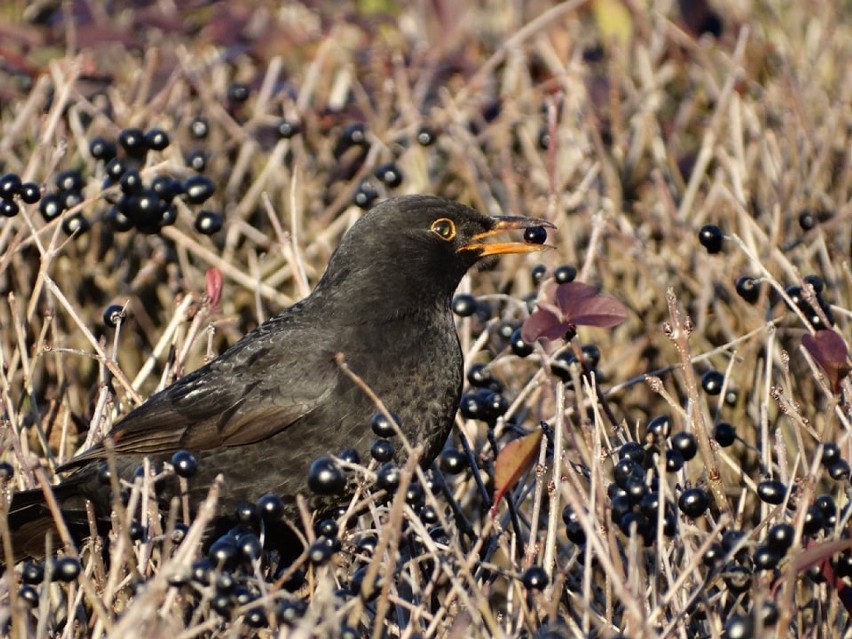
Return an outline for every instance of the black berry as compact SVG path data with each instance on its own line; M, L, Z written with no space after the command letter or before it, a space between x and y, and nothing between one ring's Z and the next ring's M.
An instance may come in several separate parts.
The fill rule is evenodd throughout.
M707 224L702 227L698 234L699 242L704 246L708 253L713 254L718 253L722 250L723 235L721 230L717 225L711 224Z
M445 473L452 474L458 474L468 468L468 458L463 452L453 448L448 448L443 451L440 459L441 467Z
M23 583L32 585L36 585L42 582L44 577L44 564L39 561L29 561L22 564L21 577Z
M124 213L116 207L111 207L105 215L105 220L112 230L116 232L126 232L130 230L134 227L133 221Z
M799 215L798 219L800 227L805 231L808 231L815 227L818 221L816 216L809 210L803 210Z
M683 492L678 499L678 507L684 514L693 519L702 515L707 509L710 503L710 499L707 491L701 488L691 488Z
M246 525L250 525L255 522L259 514L259 510L257 505L246 501L237 503L234 512L234 517L239 524Z
M81 567L80 563L76 558L68 556L64 556L55 559L53 565L53 578L59 582L69 583L77 579L81 571Z
M344 473L331 457L320 457L312 462L309 469L308 476L308 484L310 489L314 492L320 495L333 495L342 493L346 486L346 477Z
M390 162L381 165L376 168L375 173L376 178L390 188L396 188L402 183L403 175L398 166L394 162Z
M257 510L262 518L268 521L272 521L280 519L284 513L284 505L281 499L277 495L267 494L260 497L257 502Z
M714 438L721 447L730 447L736 440L736 430L732 424L725 422L718 422L714 428Z
M577 274L577 270L575 267L568 265L562 265L555 268L553 274L555 279L558 284L568 283L574 280Z
M224 222L223 215L203 208L196 216L194 224L195 229L200 233L206 235L212 235L218 232L222 229Z
M338 457L343 461L352 464L360 464L361 460L358 451L353 448L345 448L338 453Z
M795 530L792 525L785 523L780 523L771 527L767 533L766 544L780 550L783 554L792 545L795 535Z
M39 602L38 590L29 584L24 584L19 589L17 593L18 597L31 607L37 606Z
M127 194L137 194L141 192L144 186L140 173L136 170L128 170L120 177L119 184L122 191Z
M671 432L672 426L670 417L666 415L662 415L654 418L647 423L645 439L647 443L658 443L663 440L667 439Z
M386 463L381 467L377 473L377 483L378 487L392 493L399 487L400 479L401 479L399 467L392 463Z
M380 463L388 462L393 458L394 452L394 446L388 439L378 439L373 444L370 451L373 458Z
M95 137L90 142L89 147L89 151L93 158L107 162L115 157L117 152L116 145L112 142L102 137Z
M315 532L319 535L328 538L338 537L339 529L337 522L333 519L322 519L315 527Z
M681 453L673 448L666 451L666 472L677 472L682 469L685 461Z
M703 390L709 395L718 395L721 393L725 378L721 372L714 370L709 370L702 375L701 382Z
M353 195L353 203L361 209L369 209L378 197L378 194L375 190L369 183L365 181L358 188Z
M533 345L529 344L523 340L521 328L517 328L513 333L510 339L510 346L513 354L519 357L524 358L530 355L534 350Z
M6 482L14 477L14 468L10 463L6 461L2 461L0 464L0 482Z
M757 487L757 493L761 500L772 505L777 505L783 502L788 488L781 482L777 480L764 480L759 483Z
M743 275L736 281L736 290L739 296L747 302L751 304L755 303L758 300L760 292L760 285L758 281L752 277L747 275Z
M332 557L334 553L333 549L323 541L317 541L311 545L308 551L308 557L310 562L315 566L321 566L327 563Z
M17 203L12 200L4 199L0 199L0 214L4 217L10 218L16 216L19 212L19 207Z
M533 266L530 273L533 286L537 286L544 280L547 275L547 267L543 264L537 264Z
M239 82L232 82L227 89L227 96L230 101L238 103L246 102L250 95L250 90L247 84Z
M437 140L437 133L431 126L423 125L418 131L416 137L418 144L425 147L431 146Z
M206 153L203 150L197 149L188 153L185 158L185 164L189 167L198 172L202 172L206 169L208 158Z
M209 133L209 126L207 120L201 117L196 117L191 121L189 126L192 137L199 139L206 138Z
M385 438L389 438L396 435L396 428L386 416L384 413L379 412L374 414L371 420L371 426L373 433L379 437ZM398 425L399 419L392 415L391 416Z
M54 181L57 188L61 191L81 191L85 185L82 175L78 170L66 170L57 174Z
M803 278L806 283L810 284L813 289L815 294L819 295L823 292L825 288L825 284L823 279L816 275L811 274L806 276Z
M338 141L338 148L344 151L352 146L365 146L367 143L366 126L362 123L352 123L343 128ZM338 151L337 155L341 154Z
M301 126L299 122L284 119L278 124L277 131L278 135L283 139L290 139L301 132Z
M120 179L120 178L128 168L128 163L122 158L115 157L109 160L105 168L105 171L108 177L116 181Z
M461 317L467 317L471 316L476 312L478 304L476 298L468 294L458 294L453 298L452 305L452 309L455 314Z
M563 510L562 517L566 527L566 535L571 542L578 545L586 543L586 534L575 511L570 506L566 506Z
M18 192L23 202L30 204L34 204L40 200L41 196L41 190L39 185L33 182L27 182L21 184L18 190Z
M215 191L215 185L212 180L205 176L197 175L186 179L183 184L183 189L186 195L188 202L192 204L201 204L211 197Z
M0 198L8 199L11 200L14 196L18 194L21 184L21 179L17 174L9 173L0 177Z
M541 591L545 589L549 583L549 578L544 568L537 566L532 566L524 572L522 579L523 584L526 589Z
M830 464L827 469L830 477L834 480L838 481L850 479L850 465L845 459L838 459Z
M153 128L144 133L144 139L145 143L150 150L161 151L165 149L169 146L170 142L169 136L163 129L157 128Z
M185 450L179 450L172 455L171 459L171 463L176 474L181 477L188 478L194 476L198 469L198 460L193 454Z
M145 138L145 134L141 129L135 128L127 128L120 132L118 138L119 143L128 155L135 158L144 158L148 148Z
M126 316L126 312L122 306L117 304L107 306L103 313L103 321L105 325L111 328L115 328Z
M619 460L630 460L638 464L644 463L645 457L645 450L641 445L636 442L627 442L620 447L618 452Z
M64 218L62 222L62 229L68 236L75 235L79 236L87 232L91 226L88 220L82 214L78 213Z
M171 202L176 197L184 192L183 186L178 180L166 175L158 175L151 181L150 188L156 194L163 200L167 202Z
M547 232L544 227L534 226L524 230L524 241L531 244L543 244L547 238Z

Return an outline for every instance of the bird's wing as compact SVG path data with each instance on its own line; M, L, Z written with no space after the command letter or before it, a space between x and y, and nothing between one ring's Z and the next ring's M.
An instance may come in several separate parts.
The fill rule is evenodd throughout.
M262 327L244 338L218 358L151 397L121 420L108 435L116 454L148 455L170 453L183 448L194 451L249 444L271 437L312 412L334 388L337 371L331 356L308 347L312 340L288 340L286 326L271 324ZM73 468L93 459L104 458L106 451L103 445L98 445L73 458L62 469ZM311 380L304 379L309 371Z

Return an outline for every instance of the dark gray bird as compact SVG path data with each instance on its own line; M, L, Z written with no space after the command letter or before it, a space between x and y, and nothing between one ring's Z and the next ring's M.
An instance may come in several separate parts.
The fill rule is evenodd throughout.
M264 493L273 493L292 505L298 492L308 496L308 468L314 459L354 447L364 460L375 437L369 424L377 406L341 369L335 358L338 353L399 419L402 430L412 445L424 445L423 463L431 463L447 439L458 406L463 380L463 358L451 311L452 295L467 270L485 256L540 251L543 245L494 238L508 231L553 225L545 221L518 217L487 217L463 205L432 196L405 196L380 203L347 231L312 294L261 325L215 359L156 394L117 423L108 436L115 452L119 474L128 478L146 456L156 463L167 461L174 452L183 448L197 455L199 467L189 486L190 503L199 503L217 473L224 474L224 488L218 507L222 516L229 516L239 501L255 502ZM91 500L99 517L110 513L110 486L97 478L107 450L99 444L76 457L60 470L73 472L54 490L67 520L85 513L85 500ZM36 530L31 523L49 518L39 490L14 496L9 517L12 530Z

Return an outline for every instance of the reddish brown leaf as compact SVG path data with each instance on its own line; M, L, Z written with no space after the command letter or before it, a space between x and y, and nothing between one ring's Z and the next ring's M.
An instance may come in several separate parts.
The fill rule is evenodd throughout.
M541 338L548 340L554 340L565 335L567 328L558 315L549 309L545 308L540 305L522 325L521 336L524 341L530 344Z
M833 330L822 330L813 335L807 334L802 337L802 344L824 371L830 382L834 392L839 392L840 383L850 372L848 361L848 349L842 337Z
M494 502L492 508L493 515L500 501L507 491L511 489L523 473L529 469L535 459L543 433L543 430L536 430L530 434L514 440L505 445L498 455L495 464L495 487Z
M207 269L206 274L206 294L211 308L215 308L217 306L220 299L223 286L223 277L221 272L218 268L212 267Z
M613 297L598 293L595 297L584 299L574 304L565 312L566 320L575 325L582 325L606 328L614 327L624 321L627 316L627 309L623 304Z
M524 322L522 329L522 338L528 343L533 343L540 338L548 341L563 337L571 330L580 325L608 328L618 325L627 318L627 308L614 297L601 293L594 287L581 282L574 281L546 289L543 296L545 301L539 301L537 310ZM556 304L548 302L552 299Z
M556 290L556 301L563 314L564 321L577 325L585 325L603 327L615 326L625 320L627 316L627 309L623 304L613 297L599 292L596 288L587 284L575 281L560 285Z
M592 298L600 293L594 286L578 281L572 281L559 285L555 290L555 300L564 313L568 311L572 306L579 303L584 300Z

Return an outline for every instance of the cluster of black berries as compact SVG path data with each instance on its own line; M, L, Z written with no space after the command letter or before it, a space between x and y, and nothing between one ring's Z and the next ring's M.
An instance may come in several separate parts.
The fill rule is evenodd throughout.
M72 214L65 217L63 221L63 230L70 235L75 233L80 234L84 233L90 228L90 223L78 207L85 201L83 191L85 184L82 174L77 170L67 170L59 173L55 176L54 183L56 190L47 192L41 199L39 206L39 210L45 221L51 221L67 211L75 210Z
M96 159L105 163L106 178L103 187L109 188L117 184L120 190L118 198L113 192L107 198L114 205L105 216L113 231L122 232L135 229L143 233L157 233L161 228L173 224L177 218L177 209L174 200L181 196L189 205L201 205L211 197L215 190L215 183L204 175L194 175L182 181L167 175L157 175L146 185L143 179L140 170L149 151L163 151L170 143L168 136L162 129L152 129L146 132L139 129L125 129L119 133L118 141L125 154L119 157L115 143L103 138L94 138L90 144L90 153ZM222 227L223 219L220 214L207 210L201 210L196 214L195 227L198 232L209 235L218 232ZM198 171L203 170L205 166L203 154L194 153L187 157L188 165Z
M17 174L9 173L0 177L0 215L7 217L15 217L21 209L16 201L18 198L26 204L33 204L39 201L41 194L39 186L32 182L23 182Z
M216 184L204 175L193 175L184 180L178 180L168 175L157 175L146 184L140 172L150 151L162 151L169 146L169 136L161 129L142 130L128 127L119 133L118 144L102 137L95 137L90 141L89 152L92 158L103 163L103 171L106 177L103 183L104 198L113 205L104 216L106 222L114 232L123 232L133 229L145 233L156 233L164 227L173 224L177 218L176 198L181 197L188 205L201 205L213 195ZM82 170L70 169L58 173L53 180L55 188L42 195L38 184L22 182L16 174L8 174L0 178L0 212L10 218L20 211L16 198L28 204L39 203L39 212L45 221L52 221L70 210L72 212L63 219L62 228L69 235L86 233L92 223L83 213L81 205L85 201L84 191L86 184ZM195 226L197 232L210 235L219 231L224 223L222 215L213 211L201 209L196 215ZM196 158L188 158L188 164L199 170L203 169Z
M613 482L606 488L610 500L612 521L626 536L635 535L648 546L655 542L659 510L663 511L663 535L670 537L676 534L678 524L674 502L668 497L664 502L660 496L659 485L662 480L658 474L659 458L662 454L665 472L678 472L685 462L695 456L698 448L692 433L679 433L671 438L670 446L666 447L672 425L668 417L662 416L650 421L646 428L645 445L634 442L625 443L619 450L618 459L613 468ZM567 532L574 536L580 534L571 512L563 514Z
M376 487L386 492L387 496L393 496L400 484L400 468L395 462L397 450L393 440L397 436L398 418L391 414L392 422L384 413L376 413L371 420L371 428L376 437L369 450L370 458L379 465L376 471ZM339 460L347 466L355 466L361 464L361 453L353 448L348 448L339 452L337 459L327 456L319 457L310 464L308 475L308 485L312 492L321 497L345 495L350 479L350 473L337 461ZM423 488L415 481L411 481L406 492L406 501L419 514L425 507ZM426 518L431 519L427 511Z
M503 394L503 384L493 377L488 367L482 364L474 364L468 370L467 377L470 387L462 396L460 403L460 412L464 418L482 421L492 426L496 425L497 420L505 414L509 407L509 402Z
M370 458L377 464L375 487L379 492L375 494L380 501L393 499L400 487L401 469L395 462L396 447L393 440L397 437L399 424L397 416L378 413L371 419L371 428L376 437L369 451ZM320 499L329 496L339 497L345 493L351 477L350 466L361 464L361 455L356 449L341 450L337 457L320 457L310 464L308 476L308 486ZM433 505L426 502L426 490L415 477L408 484L404 496L407 503L425 526L433 540L447 543L446 534L440 523L440 518ZM318 567L327 564L342 548L338 526L334 519L324 519L316 527L316 539L308 549L308 558L311 564ZM368 565L364 563L352 571L349 590L340 596L365 596L361 589ZM370 556L375 547L376 539L374 535L366 535L357 540L352 554L363 560ZM430 470L427 474L428 490L439 491L443 483L443 477L439 472ZM374 583L365 597L370 598L379 592ZM335 516L342 516L346 511L338 508ZM453 472L460 472L460 466Z

